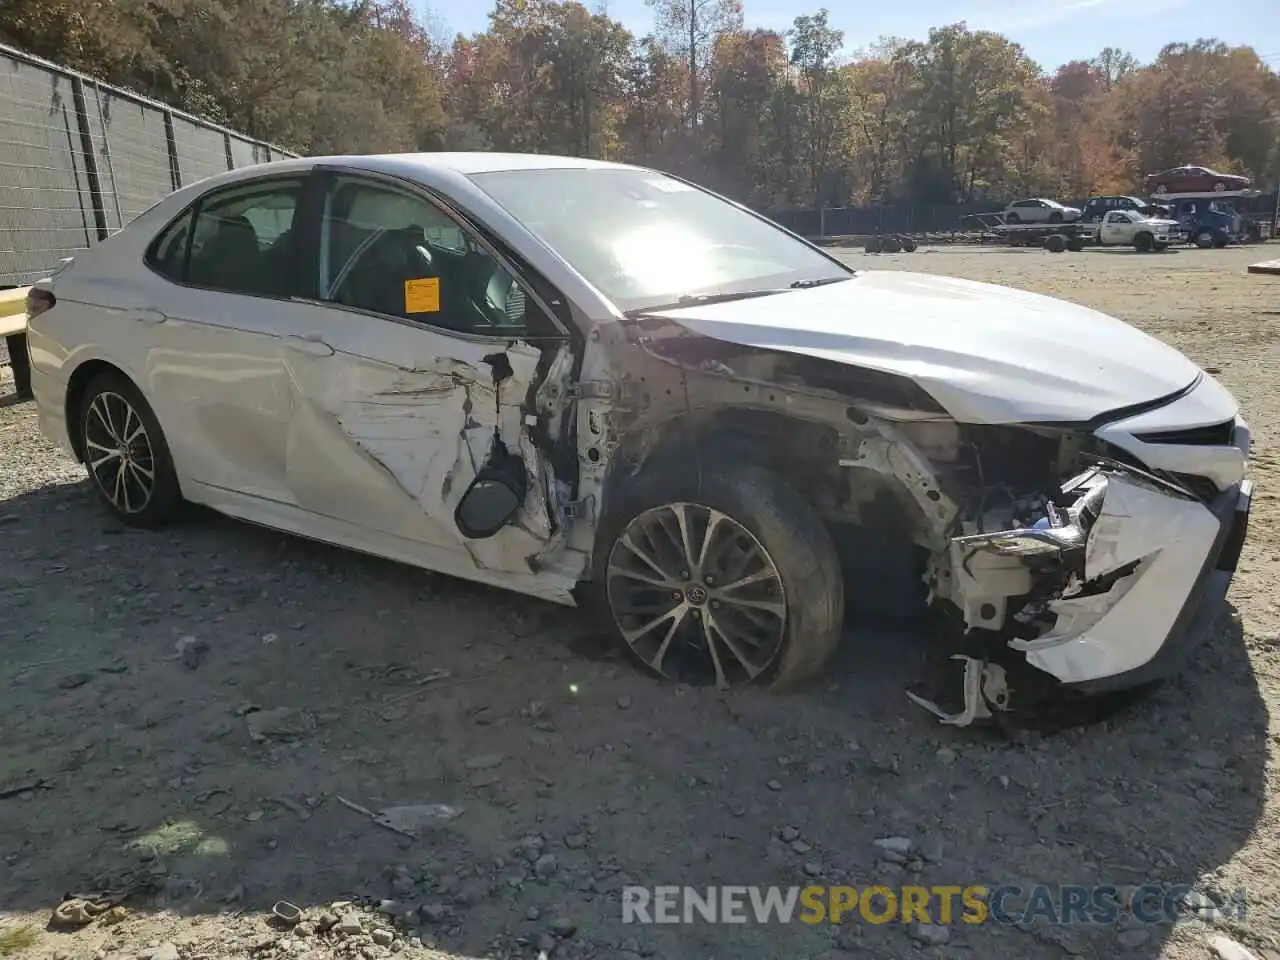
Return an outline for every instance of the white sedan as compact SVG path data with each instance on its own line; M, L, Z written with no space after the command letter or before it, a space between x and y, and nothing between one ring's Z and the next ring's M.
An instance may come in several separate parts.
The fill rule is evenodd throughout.
M180 189L30 291L32 380L43 430L86 466L103 505L125 523L150 527L173 519L186 500L259 524L596 612L638 660L666 678L690 683L787 685L819 673L841 637L845 614L870 588L840 562L888 535L915 552L906 579L924 577L932 604L954 615L954 632L935 641L940 662L955 667L950 690L915 692L916 700L949 724L1033 711L1064 694L1138 686L1170 672L1224 596L1243 543L1252 487L1245 474L1250 435L1230 394L1182 354L1120 321L1064 301L984 284L910 273L859 271L741 206L662 172L583 159L464 153L303 159L241 169Z
M1079 220L1082 214L1081 209L1065 206L1057 201L1041 198L1012 201L1004 212L1004 219L1006 224L1033 223L1052 223L1073 222Z

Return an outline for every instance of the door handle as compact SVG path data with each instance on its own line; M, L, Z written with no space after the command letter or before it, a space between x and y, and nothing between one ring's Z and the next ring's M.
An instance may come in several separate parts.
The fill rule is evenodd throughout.
M141 323L151 325L162 323L167 320L167 316L158 310L148 308L135 311L133 315L134 320Z
M287 341L291 347L299 352L316 356L332 356L335 351L319 334L310 333L301 335L292 335L288 337Z

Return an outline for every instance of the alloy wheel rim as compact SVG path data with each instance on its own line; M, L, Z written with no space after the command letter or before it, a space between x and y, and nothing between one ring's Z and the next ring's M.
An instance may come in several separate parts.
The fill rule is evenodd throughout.
M787 606L783 579L769 553L753 534L730 516L704 505L681 502L651 508L635 517L613 544L608 560L606 580L610 610L627 645L652 669L671 680L699 685L712 683L722 689L748 684L766 672L779 654L787 632Z
M153 448L143 420L131 403L125 397L113 392L103 392L96 395L87 410L84 431L86 458L95 483L117 510L128 515L140 513L151 503L155 487L155 460Z

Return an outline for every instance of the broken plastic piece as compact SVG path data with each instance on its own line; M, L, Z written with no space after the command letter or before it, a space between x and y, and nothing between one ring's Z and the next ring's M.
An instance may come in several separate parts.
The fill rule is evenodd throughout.
M302 910L295 905L289 902L281 900L275 903L272 908L272 913L282 921L288 924L296 924L302 919Z
M448 823L460 816L466 809L443 804L415 804L382 809L373 821L379 825L399 833L414 836L422 829Z
M937 704L909 691L907 695L912 701L937 716L942 723L959 727L968 726L976 720L983 720L992 718L991 705L1002 711L1007 710L1009 701L1009 690L1004 669L998 665L961 654L955 654L949 659L964 662L963 683L963 710L955 714L948 714Z

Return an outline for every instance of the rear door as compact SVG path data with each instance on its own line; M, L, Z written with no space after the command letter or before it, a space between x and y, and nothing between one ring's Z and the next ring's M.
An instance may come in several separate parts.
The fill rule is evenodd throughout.
M559 532L558 485L548 441L539 434L548 402L539 389L545 381L566 375L574 352L567 332L539 306L531 287L496 249L434 197L405 183L354 172L319 173L315 224L309 226L306 263L311 302L307 328L287 361L298 397L286 445L286 475L294 500L303 509L380 534L456 550L461 560L483 570L530 573L530 559L555 551ZM469 540L454 521L456 506L478 473L504 451L518 458L527 480L525 503L513 523L485 540Z
M147 254L143 285L131 294L130 313L146 337L146 388L162 420L172 452L186 477L218 494L233 493L287 503L292 500L285 472L285 447L291 415L290 379L279 348L283 338L305 325L309 307L293 298L298 291L298 247L294 221L312 179L305 173L259 177L205 194L161 233Z

